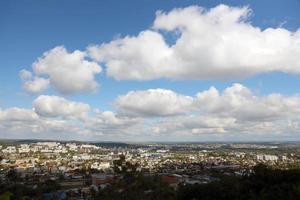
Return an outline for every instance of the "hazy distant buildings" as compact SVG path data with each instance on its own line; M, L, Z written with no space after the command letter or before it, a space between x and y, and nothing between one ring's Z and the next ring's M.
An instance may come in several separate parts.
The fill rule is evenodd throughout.
M18 147L18 152L21 153L29 153L30 151L30 146L27 144L21 144L19 148Z
M18 152L17 151L16 147L14 146L7 146L6 148L2 150L3 153L10 154Z
M266 155L258 154L260 155L256 155L257 160L264 161L277 161L278 160L278 156L274 155Z

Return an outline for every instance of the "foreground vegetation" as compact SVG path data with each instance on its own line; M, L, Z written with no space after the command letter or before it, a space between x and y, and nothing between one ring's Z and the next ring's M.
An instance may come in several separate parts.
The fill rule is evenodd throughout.
M259 199L264 200L280 200L287 199L292 200L300 199L300 169L288 170L271 169L263 165L256 166L251 174L240 177L234 176L225 176L221 179L207 184L181 185L175 190L162 183L157 177L147 178L143 178L137 176L128 182L124 182L120 186L120 184L102 190L93 198L98 199L147 199L152 200L157 199L174 200L172 199L185 200L216 200L220 199L229 200L255 200Z
M273 169L263 165L259 165L254 168L252 173L242 176L225 176L219 180L206 184L182 185L179 184L176 190L170 187L166 184L162 182L159 176L144 176L140 173L136 171L136 166L126 162L122 159L115 163L115 172L123 176L121 180L110 186L97 191L92 189L90 199L100 200L105 199L109 200L113 199L136 200L140 199L151 200L161 199L166 200L187 200L191 199L208 200L226 199L231 200L255 200L260 199L265 200L300 199L300 169L287 170ZM39 199L43 199L42 194L45 192L57 191L60 185L53 181L49 181L40 185L34 189L15 183L0 185L0 200Z

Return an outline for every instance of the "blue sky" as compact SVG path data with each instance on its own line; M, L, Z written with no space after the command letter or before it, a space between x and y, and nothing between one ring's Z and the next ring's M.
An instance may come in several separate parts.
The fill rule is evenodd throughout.
M206 79L200 78L184 78L178 81L178 75L174 78L163 75L145 80L136 80L136 78L128 77L118 81L117 75L107 75L106 70L108 61L100 61L87 55L86 61L98 63L102 69L102 73L95 73L93 79L99 85L97 90L74 92L70 94L62 93L50 83L48 89L37 92L29 92L21 85L25 83L19 76L20 70L27 70L34 76L39 76L46 79L51 77L47 74L35 74L32 68L33 63L45 53L58 46L63 46L70 53L76 50L85 51L91 45L107 44L117 39L121 39L127 36L136 37L141 31L152 30L156 11L170 12L175 8L185 8L191 6L198 6L208 10L222 4L232 7L240 8L247 5L251 11L251 15L246 22L262 30L269 28L282 28L293 33L297 31L300 26L300 0L273 1L269 0L245 1L216 1L212 0L194 1L177 1L173 0L157 1L142 0L132 1L55 1L20 0L22 1L0 1L0 107L3 113L14 107L36 111L33 102L41 95L54 96L62 98L67 101L78 102L90 105L91 110L96 109L103 111L110 111L127 118L141 118L147 122L150 121L173 120L172 117L180 118L177 114L166 114L167 117L160 115L150 117L143 113L131 113L138 108L127 107L115 106L117 96L124 96L130 91L145 91L159 88L170 90L179 95L194 97L198 93L208 89L213 85L220 93L235 83L239 83L252 92L254 96L260 98L274 93L278 93L287 98L297 96L300 86L300 77L298 72L290 72L299 65L291 66L288 70L269 69L260 71L242 78L238 75L229 78L225 75L220 78L210 77ZM180 140L197 140L197 138L211 139L209 134L205 133L203 137L196 135L186 137L176 136ZM114 136L106 136L105 130L100 136L89 136L90 139L113 140ZM158 138L146 135L150 133L147 126L146 134L137 136L140 140L157 140ZM20 134L12 137L33 137L28 129ZM55 115L55 119L66 120L68 124L76 123L64 116ZM62 132L57 134L56 138L60 138L61 133L67 139L77 138ZM239 135L231 135L228 139L250 139ZM291 138L299 138L298 130L292 130L293 134L288 136ZM7 134L11 131L3 128L0 136L7 138ZM195 112L202 116L204 111L193 111L184 114L189 115ZM48 134L36 135L37 138L47 138ZM162 30L157 31L164 36L165 40L171 39L164 35ZM281 136L269 136L261 138L281 138ZM225 137L212 136L212 139L221 139ZM45 114L39 117L46 118L50 116ZM129 135L128 140L133 139ZM87 115L94 115L94 112ZM168 140L168 136L163 136ZM128 139L124 135L124 140ZM154 102L158 104L163 102Z

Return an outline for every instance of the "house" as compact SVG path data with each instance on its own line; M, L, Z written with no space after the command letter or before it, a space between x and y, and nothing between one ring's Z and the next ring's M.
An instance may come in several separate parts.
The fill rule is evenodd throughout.
M115 180L115 179L114 175L108 174L93 174L92 177L92 184L98 186L109 184L112 184Z

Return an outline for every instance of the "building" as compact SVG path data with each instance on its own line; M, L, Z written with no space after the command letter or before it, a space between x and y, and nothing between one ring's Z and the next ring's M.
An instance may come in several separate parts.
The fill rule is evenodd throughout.
M93 174L92 177L92 184L98 186L109 184L112 184L115 180L114 175L98 174Z
M16 153L17 151L16 147L14 146L7 146L6 148L2 150L3 153L7 153L11 154L12 153Z
M108 162L104 162L98 163L100 162L94 162L91 166L92 169L103 170L109 169L110 167L110 163Z
M18 147L18 152L21 153L29 153L30 151L30 146L27 144L21 144L19 148Z

